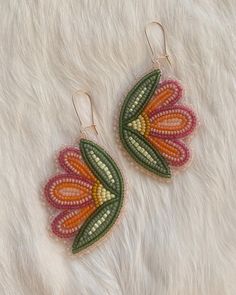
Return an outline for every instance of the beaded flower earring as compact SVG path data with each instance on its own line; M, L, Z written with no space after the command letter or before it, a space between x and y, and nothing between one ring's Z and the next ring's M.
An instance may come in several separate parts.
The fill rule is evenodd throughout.
M96 243L108 233L119 216L123 204L124 194L124 183L122 175L117 165L110 155L100 146L92 140L88 139L91 128L97 136L97 130L93 118L92 103L89 95L83 92L84 99L89 100L92 123L84 128L81 120L83 113L79 114L76 108L74 97L72 97L73 105L80 122L82 131L78 144L72 146L68 146L59 152L57 160L59 165L60 173L55 175L49 179L44 189L44 195L48 203L56 212L51 223L51 230L55 235L72 243L72 253L74 254L88 248Z
M143 77L129 92L124 101L120 112L119 121L119 134L121 142L126 150L134 160L144 168L158 176L164 178L171 178L172 174L172 168L182 167L190 160L190 152L186 142L188 137L195 129L197 122L195 113L188 107L180 102L183 96L183 88L180 82L174 79L165 79L161 81L162 71L161 73L159 59L165 58L171 65L167 52L166 45L165 32L163 26L157 22L153 22L149 24L158 24L162 30L164 41L164 55L156 58L147 34L147 26L145 31L146 37L153 56L154 69Z

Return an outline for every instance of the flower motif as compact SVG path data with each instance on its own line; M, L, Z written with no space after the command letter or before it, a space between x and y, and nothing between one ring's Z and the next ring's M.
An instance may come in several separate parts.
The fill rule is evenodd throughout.
M56 217L52 223L52 231L58 236L62 238L67 238L75 236L84 221L101 205L106 201L114 198L114 194L112 194L107 190L103 186L100 182L91 172L83 161L79 148L73 147L67 147L59 153L58 161L60 166L67 172L56 176L50 179L45 188L45 195L49 203L55 208L64 210Z
M179 167L185 165L190 158L190 151L186 144L185 139L194 131L197 121L195 113L188 107L180 103L180 100L183 96L183 89L179 82L175 80L165 80L159 83L161 74L160 70L155 70L142 78L128 94L122 107L120 117L120 138L126 149L137 162L147 169L161 177L171 177L170 166L175 167Z
M80 140L80 148L76 147L67 147L60 152L58 158L59 165L63 172L49 179L44 189L45 198L51 206L61 211L54 219L51 224L51 228L54 234L61 238L71 238L76 236L73 246L73 252L78 252L81 248L85 248L89 245L97 240L109 229L119 214L119 210L123 200L123 184L118 169L113 161L106 152L95 144L87 140Z
M171 166L182 166L187 163L190 157L190 153L188 148L184 142L181 139L186 137L192 133L196 126L196 117L193 111L188 107L178 103L181 98L182 98L183 90L178 81L174 80L166 80L159 84L158 88L151 100L137 119L127 125L131 127L139 132L161 153Z

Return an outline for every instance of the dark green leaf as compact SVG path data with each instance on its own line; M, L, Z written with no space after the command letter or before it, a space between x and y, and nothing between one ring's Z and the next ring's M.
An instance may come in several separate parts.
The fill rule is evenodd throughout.
M79 252L84 249L93 244L106 234L113 225L118 216L119 215L122 203L120 200L115 199L105 203L94 212L87 220L83 225L74 240L72 248L72 251L74 254Z
M93 142L85 139L80 139L80 148L83 159L90 168L93 173L103 185L106 188L118 196L123 192L123 181L122 176L119 169L114 161L106 151L102 148Z
M160 79L161 73L159 69L157 69L143 77L130 91L126 97L123 104L120 115L120 124L122 124L135 118L140 114L145 106L151 98L152 97Z
M167 178L171 178L171 173L168 164L163 156L155 149L152 146L144 137L137 132L123 128L121 139L124 145L127 150L135 160L145 168L159 176Z

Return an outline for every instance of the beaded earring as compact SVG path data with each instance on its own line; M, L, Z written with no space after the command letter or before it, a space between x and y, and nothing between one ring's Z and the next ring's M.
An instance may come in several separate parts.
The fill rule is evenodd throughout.
M119 137L125 149L135 161L150 172L162 178L171 178L172 174L172 170L185 165L189 162L190 156L190 151L187 145L187 139L197 126L197 119L195 113L188 107L181 102L183 95L183 88L180 82L175 79L161 79L162 73L160 69L160 65L159 60L164 58L171 64L169 57L167 53L165 32L163 26L157 22L153 22L149 24L158 24L162 30L164 41L164 55L156 58L147 34L147 26L145 32L148 43L151 50L154 69L143 77L128 93L124 100L119 117Z
M91 98L87 93L83 92L83 96L89 99L92 120L92 124L85 127L83 127L82 121L75 104L74 97L72 97L73 106L78 117L82 129L79 142L73 146L68 146L61 150L58 155L57 160L60 172L49 179L44 188L44 195L50 207L54 209L53 219L51 223L51 230L57 237L68 240L72 245L72 253L74 254L86 249L101 240L110 230L116 221L120 213L123 204L124 196L124 183L122 175L117 165L111 156L100 146L92 140L88 138L90 128L97 134L97 130L94 123Z

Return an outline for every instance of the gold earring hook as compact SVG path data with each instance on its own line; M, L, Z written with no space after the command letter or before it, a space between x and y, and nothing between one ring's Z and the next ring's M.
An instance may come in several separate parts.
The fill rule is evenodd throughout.
M89 94L85 91L82 91L80 90L73 93L72 98L72 103L76 114L78 119L81 126L81 133L86 135L86 129L93 127L96 133L97 136L98 134L98 133L95 122L94 121L94 116L92 104L92 100ZM83 126L83 124L81 120L80 116L77 110L74 98L76 94L85 94L89 99L91 111L92 124L88 126Z
M167 59L168 62L171 66L171 62L167 51L166 36L164 26L160 23L156 21L151 21L153 22L148 23L145 28L145 33L148 44L151 51L152 57L153 64L154 63L158 63L159 65L159 60L162 59ZM163 34L164 48L164 54L159 56L155 57L155 53L151 45L151 43L148 36L147 30L148 26L153 25L151 24L155 24L158 25L161 29Z

